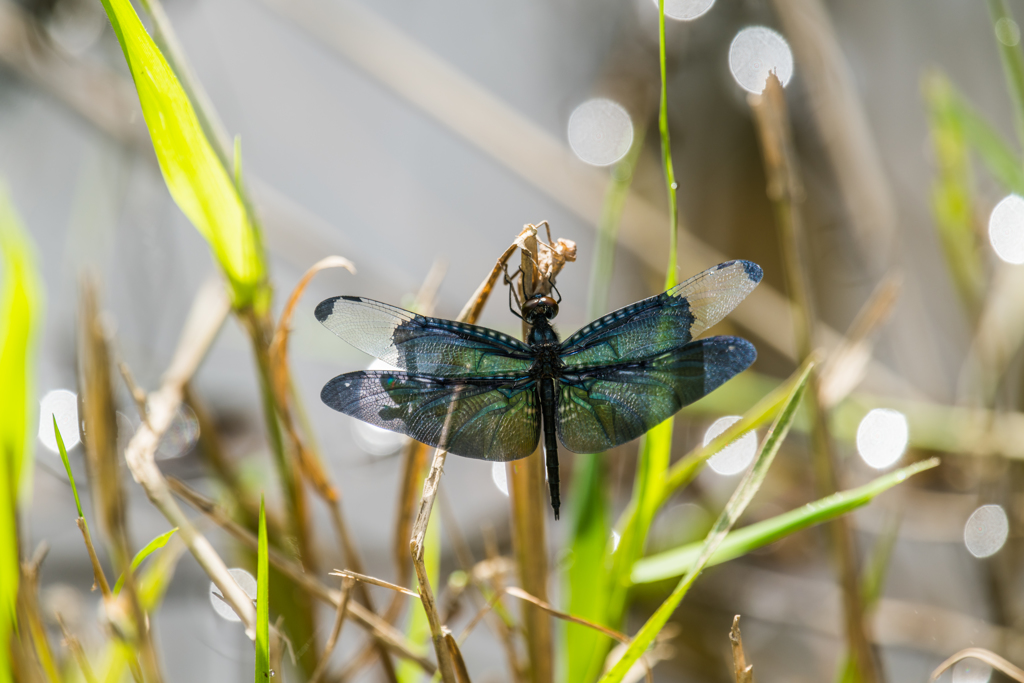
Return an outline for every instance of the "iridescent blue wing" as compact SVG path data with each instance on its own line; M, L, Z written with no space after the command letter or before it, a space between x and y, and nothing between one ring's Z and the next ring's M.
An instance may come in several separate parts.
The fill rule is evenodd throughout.
M318 320L326 327L353 346L390 364L413 373L454 377L523 374L529 369L533 358L530 348L521 341L496 331L473 325L422 316L390 305L359 297L342 296L328 299L318 305L315 313Z
M762 278L761 267L747 261L730 261L705 271L661 294L624 307L589 324L562 342L559 354L566 366L587 366L638 360L659 354L687 343L723 318L752 291Z
M508 461L526 457L534 451L539 440L540 420L534 380L527 377L474 377L446 378L387 371L361 371L338 376L326 384L320 394L323 402L334 409L378 427L405 434L428 445L443 448L454 454L470 458L494 461Z
M607 365L566 368L558 385L557 432L560 440L568 450L580 453L594 453L603 451L636 438L670 417L683 407L701 398L749 366L756 359L756 350L750 342L737 337L719 336L691 342L673 350L639 360Z

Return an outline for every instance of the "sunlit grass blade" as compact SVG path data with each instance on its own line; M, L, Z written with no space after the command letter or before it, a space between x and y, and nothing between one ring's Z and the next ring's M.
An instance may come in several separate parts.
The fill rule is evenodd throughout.
M58 427L55 415L52 415L54 432L60 456L67 473L74 497L79 518L84 518L84 516L77 488L63 439Z
M31 474L29 441L32 399L32 373L34 365L34 333L41 315L42 294L31 244L8 198L5 185L0 184L0 329L0 393L3 397L3 408L0 412L0 645L0 683L11 681L11 649L6 645L16 625L17 598L20 575L17 527L17 511L22 498L29 491Z
M202 129L193 106L172 69L143 26L129 0L101 0L120 44L135 83L143 113L163 176L171 194L180 208L206 240L230 283L236 308L269 306L269 291L266 284L266 266L260 238L232 179Z
M609 594L609 568L606 564L611 541L606 484L606 460L601 454L576 456L577 470L574 475L572 488L573 520L571 553L572 561L565 573L568 596L568 613L602 624L607 621L607 601ZM565 628L565 664L567 675L562 679L572 681L589 681L596 678L608 646L608 640L595 630L570 622Z
M795 416L806 387L812 365L808 364L805 369L800 381L790 395L784 407L765 437L756 460L743 478L708 534L693 565L670 595L640 629L622 657L601 680L601 683L620 683L631 668L652 644L694 582L726 537L732 526L743 512L761 485L773 460L786 436Z
M269 587L268 544L266 525L265 502L261 495L258 537L257 562L257 599L256 603L257 615L255 647L255 683L268 683L271 679L269 645Z
M706 566L713 566L736 558L804 529L830 520L866 504L885 491L920 472L938 466L938 458L932 458L887 474L857 488L837 493L793 510L729 533L708 561ZM703 543L691 543L665 552L643 558L633 565L632 579L635 584L648 583L676 577L688 571L700 553Z
M173 535L179 529L176 527L154 538L135 554L130 566L130 571L134 572L143 561L150 555L158 549L164 547ZM125 575L122 574L117 580L113 589L114 595L118 594L125 580Z

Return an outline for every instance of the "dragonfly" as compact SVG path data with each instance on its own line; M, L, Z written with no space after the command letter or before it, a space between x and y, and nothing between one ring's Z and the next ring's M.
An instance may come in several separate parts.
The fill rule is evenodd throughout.
M762 269L753 262L738 260L719 264L666 291L607 314L561 341L551 323L558 313L558 301L543 293L522 301L518 314L530 327L526 341L481 326L424 316L367 298L346 295L325 299L315 308L316 319L350 345L398 369L351 372L333 378L322 388L321 401L334 410L459 456L502 463L524 458L535 452L543 430L549 496L556 520L560 514L558 442L573 453L600 453L639 437L683 408L711 392L754 363L757 351L749 341L732 335L695 338L730 313L762 280Z

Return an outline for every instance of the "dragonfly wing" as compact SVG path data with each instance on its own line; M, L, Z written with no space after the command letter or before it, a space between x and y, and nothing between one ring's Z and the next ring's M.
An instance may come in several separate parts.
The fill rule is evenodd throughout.
M508 461L526 457L534 451L539 440L540 418L534 381L526 377L482 377L446 378L387 371L361 371L337 376L324 386L320 397L329 407L378 427L405 434L417 440L461 456L492 461Z
M749 366L756 359L756 350L750 342L737 337L717 336L692 342L673 350L637 361L609 365L566 369L560 380L557 410L557 429L560 440L568 450L580 453L597 453L637 438L687 405L701 398Z
M342 296L328 299L318 305L315 313L318 320L326 327L353 346L390 364L413 373L449 377L523 374L533 362L530 348L519 340L488 328L419 315L387 304L359 297Z
M656 355L685 344L719 321L749 294L763 277L760 267L748 261L730 261L705 271L663 293L615 311L589 324L564 341L560 350L563 362L569 366L588 366L637 360Z

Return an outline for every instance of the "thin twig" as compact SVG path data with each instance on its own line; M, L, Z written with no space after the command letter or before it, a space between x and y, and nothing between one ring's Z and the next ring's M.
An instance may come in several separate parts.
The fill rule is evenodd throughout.
M88 527L86 519L83 517L76 518L76 524L81 532L91 561L94 577L94 583L93 590L98 585L102 594L105 598L110 596L111 591L98 557Z
M432 590L429 583L423 556L425 535L434 501L438 488L447 452L442 449L435 449L435 454L423 486L423 491L409 545L418 582L421 600L428 620L443 682L455 683L455 675L448 646L445 642ZM505 251L458 318L460 322L474 323L482 309L499 275L519 244L519 237L516 242ZM528 228L519 233L521 237L529 232ZM532 235L537 233L533 228Z
M136 405L140 418L143 422L147 421L146 406L147 397L145 391L137 384L129 367L123 360L117 360L117 367Z
M354 579L350 577L344 577L342 583L341 594L332 630L326 643L319 663L310 678L308 683L318 683L326 669L339 637L346 615Z
M86 683L98 683L84 650L79 640L73 635L68 630L61 614L58 611L54 616L59 626L65 643L72 654L81 671Z
M420 597L419 593L375 577L346 570L335 570L329 574L352 579L355 581L362 582L386 588L407 595L418 598Z
M1018 667L992 651L983 648L971 647L958 652L941 663L932 673L929 679L930 683L934 683L943 672L963 659L970 658L978 659L1016 681L1024 683L1024 670Z
M729 638L733 656L735 683L754 683L753 672L753 665L747 663L739 627L740 615L736 615L733 620L732 626L729 633Z
M225 564L209 542L193 525L171 496L167 483L155 462L155 452L163 435L173 420L181 403L183 388L199 366L227 316L230 306L224 287L219 281L209 281L198 293L183 330L180 342L160 389L150 394L148 401L149 423L140 425L125 451L125 458L134 478L143 488L150 499L172 525L179 528L179 536L243 623L250 638L255 638L255 610L250 599L230 574Z
M377 639L398 655L416 663L426 672L432 674L436 669L435 665L417 652L404 636L392 626L377 615L361 605L350 601L348 613ZM258 539L251 531L234 522L226 512L217 505L177 479L172 478L168 480L171 490L186 502L251 549L257 549ZM275 568L313 596L336 608L340 603L340 592L330 588L306 572L292 560L285 557L271 546L268 550L268 560Z

